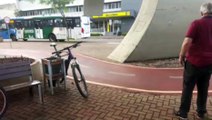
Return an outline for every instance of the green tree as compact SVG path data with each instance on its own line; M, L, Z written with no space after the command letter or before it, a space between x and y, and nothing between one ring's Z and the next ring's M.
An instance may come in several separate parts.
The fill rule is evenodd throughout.
M39 0L41 4L51 5L53 9L57 9L61 14L64 18L65 16L64 11L66 7L65 6L71 2L73 3L74 0Z
M60 15L65 16L64 11L66 9L66 5L70 3L71 2L72 4L74 0L38 0L41 4L51 5L52 8L57 10L62 14ZM38 1L36 0L25 0L23 1L28 1L33 2Z
M14 13L16 17L21 16L21 11L17 9L16 9Z

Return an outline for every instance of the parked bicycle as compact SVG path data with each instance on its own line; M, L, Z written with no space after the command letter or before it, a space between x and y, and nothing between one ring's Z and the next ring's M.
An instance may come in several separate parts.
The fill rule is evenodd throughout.
M0 88L0 119L1 119L6 111L7 107L7 98L5 90L1 87Z
M61 58L68 55L68 58L66 59L65 60L66 75L68 74L68 70L69 66L70 65L72 70L72 74L77 88L81 95L85 98L89 97L88 96L87 84L86 83L85 78L80 68L80 66L76 58L77 57L74 57L71 51L71 49L78 47L80 43L81 43L83 42L78 42L70 46L64 48L60 50L57 50L56 45L58 44L54 43L50 43L52 44L50 46L54 47L55 52L52 52L53 55L57 58ZM67 54L63 55L61 54L65 52L66 50ZM63 82L64 79L63 79L59 82ZM71 63L71 66L70 64Z

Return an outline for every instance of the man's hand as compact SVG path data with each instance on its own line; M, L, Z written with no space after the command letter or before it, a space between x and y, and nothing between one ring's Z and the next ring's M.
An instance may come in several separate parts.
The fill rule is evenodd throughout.
M178 60L181 65L184 66L185 60L185 56L179 55L179 59Z
M187 37L186 37L183 42L182 45L181 50L179 54L179 63L182 65L184 65L185 60L185 56L189 49L192 43L192 39Z

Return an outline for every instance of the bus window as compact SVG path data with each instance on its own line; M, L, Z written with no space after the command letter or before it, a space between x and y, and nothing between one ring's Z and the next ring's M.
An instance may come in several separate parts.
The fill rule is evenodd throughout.
M47 23L49 27L52 27L54 25L54 21L51 19L46 21L48 22Z
M23 21L23 24L24 28L28 28L29 24L28 26L28 21Z
M41 22L40 20L35 20L34 23L36 29L38 29L42 27Z
M20 29L24 28L23 27L23 25L21 21L15 21L15 25L14 23L15 27L15 28Z
M76 18L75 21L76 26L74 27L80 27L80 26L81 21L80 18Z
M31 20L24 20L23 23L24 28L34 28L34 22Z
M47 25L47 23L45 19L42 19L40 22L40 23L42 27L46 27Z
M63 27L64 26L63 21L62 19L56 19L54 20L55 26L56 27Z
M6 30L7 28L5 23L1 23L0 26L1 31L2 30Z
M27 21L29 22L28 26L29 25L28 27L30 28L34 28L34 22L31 20Z
M68 28L74 29L73 28L75 27L75 23L73 19L69 19L65 20L67 21Z

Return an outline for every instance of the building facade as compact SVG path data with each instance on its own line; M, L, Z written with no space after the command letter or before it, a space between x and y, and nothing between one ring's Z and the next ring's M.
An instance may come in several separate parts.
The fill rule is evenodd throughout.
M0 5L0 19L4 19L4 17L15 17L15 15L16 9L17 9L15 4L3 4L5 5Z
M103 14L99 16L95 15L90 16L91 20L91 33L94 34L109 35L126 34L130 28L134 21L140 8L142 1L143 0L132 0L134 1L128 0L104 0L104 5ZM19 15L22 16L60 16L60 13L56 10L52 9L50 5L46 5L42 4L39 3L39 0L35 0L35 2L30 2L21 0L17 0L17 7L19 11ZM83 6L84 0L75 0L74 2L67 5L66 4L65 15L67 16L71 16L75 17L78 16L82 16L84 15L83 10Z

